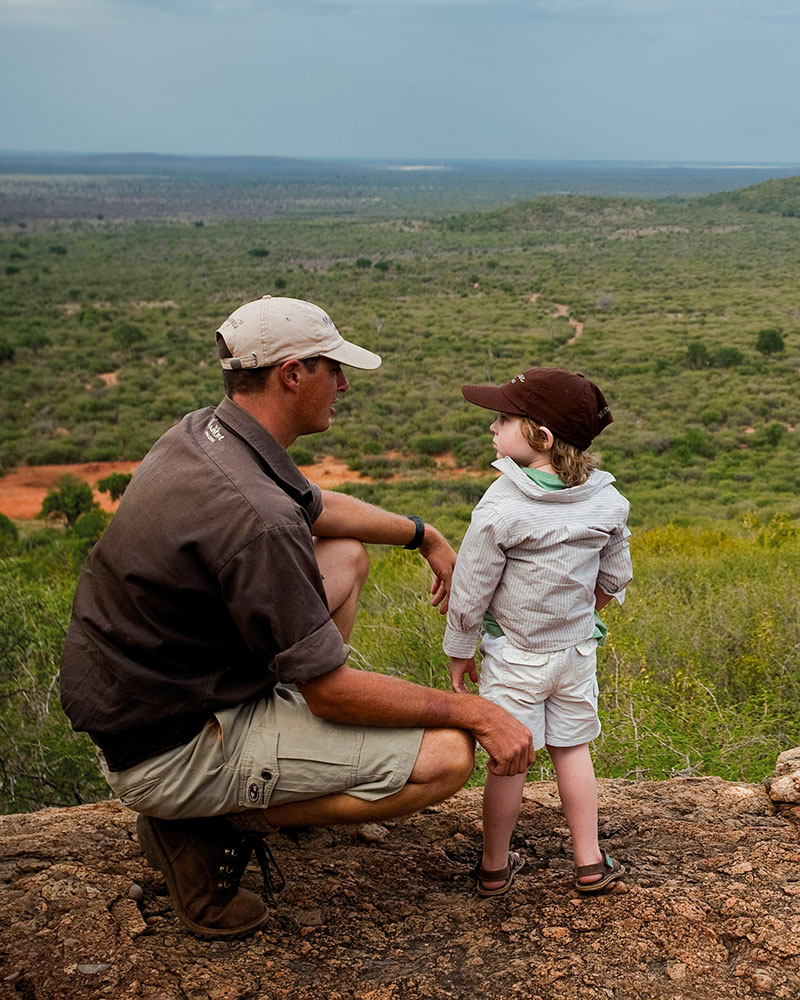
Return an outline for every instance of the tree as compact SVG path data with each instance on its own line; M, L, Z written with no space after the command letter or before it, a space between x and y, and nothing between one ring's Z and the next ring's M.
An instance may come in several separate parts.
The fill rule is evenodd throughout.
M85 482L73 474L68 473L61 476L48 491L43 502L39 517L44 518L52 516L64 517L68 528L72 528L80 516L96 507L91 487Z
M704 343L700 341L694 341L689 344L687 350L687 359L689 366L694 369L701 369L709 366L711 362L710 355L708 349Z
M145 335L139 326L135 324L127 322L120 322L112 329L111 334L112 338L117 345L121 347L130 347L145 340Z
M132 477L132 474L115 472L97 482L97 489L102 492L109 494L111 500L115 501L120 499Z
M756 344L756 349L764 355L783 352L785 348L785 344L784 339L780 331L776 329L763 329L758 332Z
M95 505L92 509L79 517L74 527L75 536L81 539L86 543L87 549L94 545L102 535L112 516Z

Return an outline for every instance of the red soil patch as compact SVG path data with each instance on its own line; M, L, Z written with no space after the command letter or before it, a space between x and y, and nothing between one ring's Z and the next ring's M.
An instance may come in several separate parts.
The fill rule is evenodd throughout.
M33 519L38 515L47 492L63 474L69 473L77 476L93 487L95 499L104 510L114 512L119 502L112 502L107 495L94 489L98 481L114 472L133 473L138 466L139 462L95 462L69 465L54 465L23 467L0 478L0 512L11 519ZM376 480L348 468L346 461L326 455L320 462L299 467L304 476L324 489L354 482L371 483ZM486 475L486 470L468 470L456 466L451 452L435 457L437 466L436 477L442 479L464 478ZM389 481L416 478L413 476L398 475L389 477ZM386 457L399 458L399 454L390 452Z
M136 469L138 462L97 462L72 465L51 465L23 467L0 478L0 512L10 518L32 519L39 513L48 489L63 475L69 473L81 478L94 488L98 481L114 472L129 473ZM115 511L117 504L112 502L107 494L98 492L95 488L95 499L104 510Z

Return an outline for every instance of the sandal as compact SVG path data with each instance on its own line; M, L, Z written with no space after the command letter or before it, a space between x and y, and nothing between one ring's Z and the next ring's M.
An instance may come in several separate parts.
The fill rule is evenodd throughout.
M508 852L508 862L505 868L497 871L487 871L480 864L480 859L476 865L477 875L476 892L483 897L490 897L502 895L508 892L517 873L524 867L525 861L517 852ZM483 883L487 881L498 881L503 880L501 885L495 888L487 888Z
M576 867L575 872L576 877L575 888L578 892L589 894L601 891L625 873L626 869L621 863L613 859L606 853L602 851L602 860L594 864ZM597 874L601 876L598 880L590 882L580 882L578 878Z

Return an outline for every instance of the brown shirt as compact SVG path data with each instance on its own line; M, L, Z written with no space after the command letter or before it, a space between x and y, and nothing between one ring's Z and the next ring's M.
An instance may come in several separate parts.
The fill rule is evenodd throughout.
M311 526L323 508L320 490L303 477L286 452L258 422L226 396L219 406L190 413L155 444L136 472L108 529L90 554L78 584L61 669L61 701L75 729L88 731L116 770L189 740L214 711L269 695L277 681L293 683L324 674L343 664L350 652L330 617L314 552Z

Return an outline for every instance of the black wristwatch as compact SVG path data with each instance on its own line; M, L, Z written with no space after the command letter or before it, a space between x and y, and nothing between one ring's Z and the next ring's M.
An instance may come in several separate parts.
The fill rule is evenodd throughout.
M404 549L411 550L418 549L423 542L425 531L424 521L418 515L408 515L409 519L415 524L415 532L414 536L410 542L404 545Z

